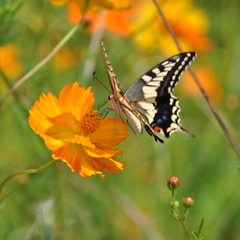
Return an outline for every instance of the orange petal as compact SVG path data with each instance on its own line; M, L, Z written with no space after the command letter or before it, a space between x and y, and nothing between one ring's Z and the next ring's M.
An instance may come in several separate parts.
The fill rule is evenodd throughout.
M123 151L117 150L119 149L105 148L96 148L98 147L92 148L88 147L84 147L84 149L89 156L96 158L107 158L116 157L118 155L122 155Z
M102 172L98 170L100 169L94 163L94 159L88 156L83 149L82 145L76 144L72 144L72 143L53 151L52 156L55 159L61 159L68 164L72 171L77 171L84 177L89 177L92 175L99 174L103 176Z
M67 138L73 137L75 133L79 133L80 131L80 125L78 121L70 114L67 114L63 113L53 118L49 118L49 121L53 124L47 129L46 130L46 134L52 137L63 140Z
M131 32L131 27L130 22L131 18L133 18L135 14L135 9L132 8L131 10L124 10L120 11L112 10L105 11L105 21L99 22L97 18L92 18L92 23L89 27L90 32L96 31L96 29L101 28L108 30L120 35L129 35Z
M94 132L90 134L89 135L89 136L92 140L96 142L96 144L101 146L104 147L110 148L116 146L128 137L129 130L127 128L128 125L121 120L116 118L106 118L108 119L103 119L99 128Z
M123 162L121 162L116 160L112 158L96 158L95 161L98 166L103 170L110 173L117 173L125 169L122 168L126 166L127 165Z
M43 134L42 136L42 134L40 135L44 140L45 144L48 149L53 150L59 149L61 147L65 144L64 142L58 139L53 138L48 136L48 135Z
M85 87L79 87L79 83L75 82L67 85L61 90L59 97L59 106L61 110L61 112L67 113L71 113L76 119L76 120L80 120L83 115L86 111L89 111L92 107L94 103L94 99L93 95L95 95L89 90L91 90L90 86L87 90Z
M30 111L29 122L29 123L31 127L36 133L41 134L45 132L50 126L52 126L51 122L48 119L48 117L54 117L58 115L60 113L58 105L58 99L51 93L46 94L48 95L42 94L38 102L37 100L34 105Z
M80 145L88 147L92 148L95 148L95 146L92 142L89 137L86 137L83 135L74 134L74 136L70 138L64 140L72 143L82 144Z

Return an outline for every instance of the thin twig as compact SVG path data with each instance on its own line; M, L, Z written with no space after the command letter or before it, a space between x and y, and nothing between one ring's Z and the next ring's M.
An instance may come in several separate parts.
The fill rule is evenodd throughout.
M182 219L178 221L181 223L181 224L183 228L183 229L187 236L189 240L192 240L192 238L187 226L185 221L186 220Z
M55 160L53 160L44 165L38 168L25 170L19 171L12 174L11 174L4 179L0 184L0 195L1 193L1 192L6 183L14 177L20 175L26 174L30 174L37 173L51 165L57 161Z
M219 124L227 138L233 148L239 159L240 159L240 151L234 140L231 135L227 127L222 118L219 114L217 110L209 98L201 83L199 79L194 71L190 66L189 68L190 72L193 77L193 78L210 108L212 112ZM153 0L154 4L155 4L160 15L165 25L173 39L177 47L180 52L183 52L183 50L179 43L175 34L173 30L165 16L161 9L161 8L157 0Z
M87 8L89 0L86 0L84 6L82 16L78 24L75 25L65 36L53 49L48 55L33 68L26 74L13 85L13 86L7 93L0 101L0 110L2 106L2 105L11 94L21 85L33 75L54 57L55 55L65 44L77 31L81 25L82 25Z
M13 86L1 100L0 103L0 109L2 105L11 94L21 85L33 75L47 63L48 63L51 58L58 52L69 39L77 30L78 29L78 25L75 25L69 32L60 42L48 55L33 68L26 74L13 85Z
M28 112L22 103L19 96L17 92L13 92L13 96L15 99L17 103L20 107L22 111L23 113L24 111L24 114L28 115ZM0 76L5 84L7 85L8 89L11 89L12 85L11 87L11 83L7 77L3 72L3 71L0 70Z
M63 46L69 39L77 30L78 29L78 25L75 25L70 31L60 42L46 57L33 68L26 74L13 85L13 86L1 100L0 103L0 109L2 105L11 94L20 86L34 74L40 69L47 63L48 63L51 58L59 51L59 49L63 47Z

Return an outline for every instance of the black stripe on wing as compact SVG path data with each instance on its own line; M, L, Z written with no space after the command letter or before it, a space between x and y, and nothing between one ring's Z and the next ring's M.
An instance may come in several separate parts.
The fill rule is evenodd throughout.
M176 85L180 77L183 72L189 65L196 55L196 52L187 52L185 53L181 53L172 57L168 58L168 59L152 68L131 85L124 95L131 101L137 101L143 99L167 95L171 93Z
M164 134L166 136L164 137L169 137L173 132L178 131L182 131L187 132L180 124L180 118L179 113L181 110L178 104L179 102L178 98L177 98L171 94L170 94L166 96L157 97L156 100L156 113L154 117L150 122L150 126L156 131L158 131Z

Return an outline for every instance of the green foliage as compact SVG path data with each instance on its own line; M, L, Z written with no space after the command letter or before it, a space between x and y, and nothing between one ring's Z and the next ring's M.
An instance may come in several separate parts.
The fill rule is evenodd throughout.
M204 238L200 236L201 234L202 229L204 222L204 217L201 221L198 232L192 232L193 238L195 240L203 240Z
M12 0L0 0L0 45L3 45L14 40L14 38L19 34L16 32L13 33L12 27L13 28L16 21L16 15L21 6L21 2L20 1Z

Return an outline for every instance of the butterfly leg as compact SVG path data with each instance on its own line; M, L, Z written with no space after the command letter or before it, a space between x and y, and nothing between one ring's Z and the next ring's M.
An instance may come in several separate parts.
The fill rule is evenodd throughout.
M103 119L107 117L107 116L110 111L114 111L114 109L108 107L104 109L100 114L100 115Z

